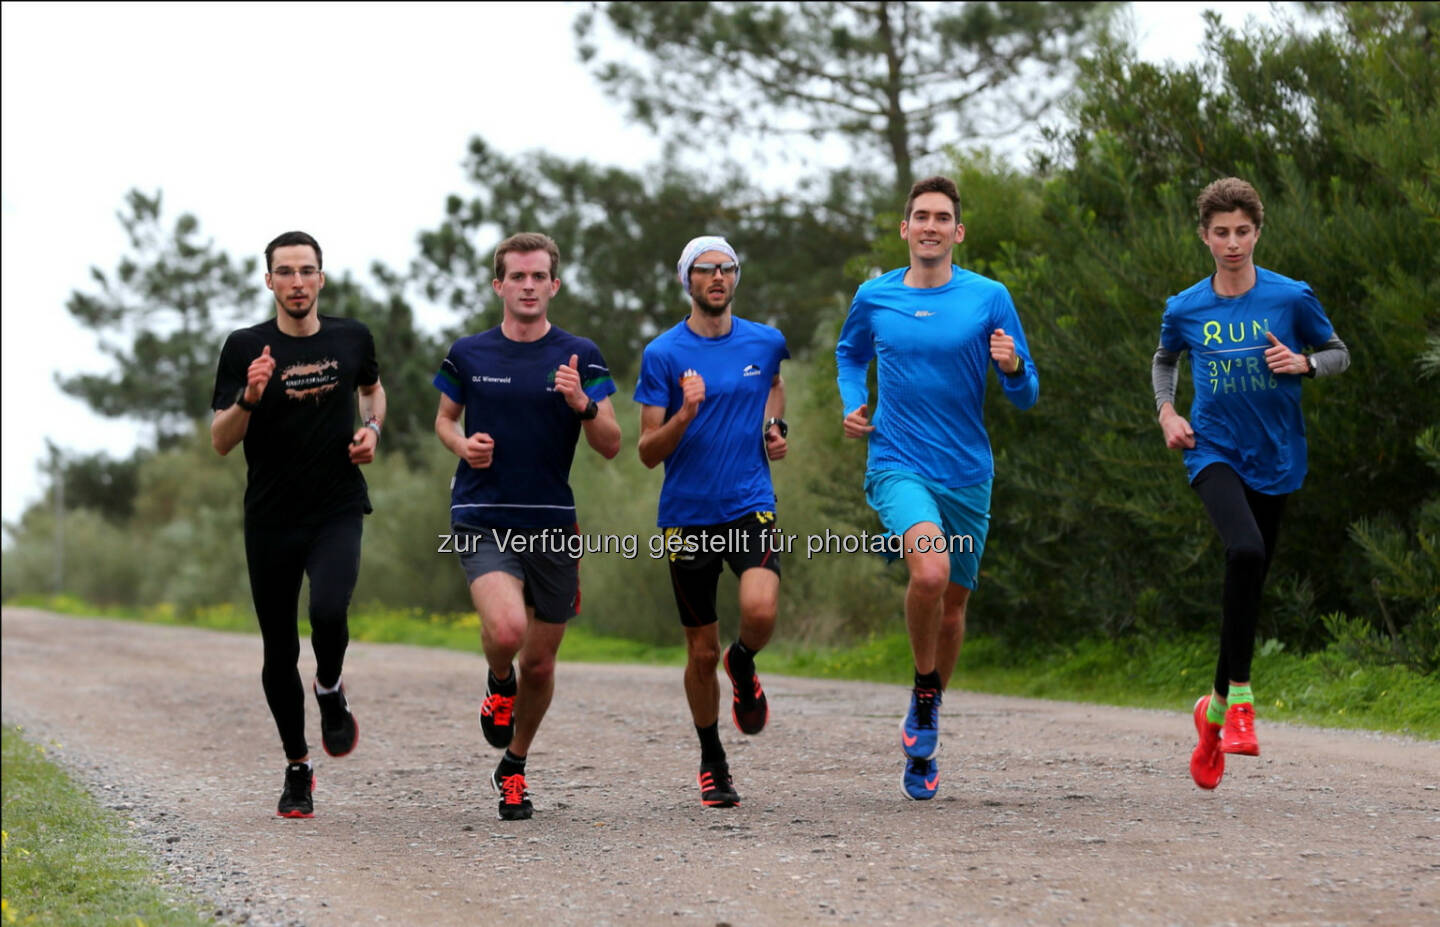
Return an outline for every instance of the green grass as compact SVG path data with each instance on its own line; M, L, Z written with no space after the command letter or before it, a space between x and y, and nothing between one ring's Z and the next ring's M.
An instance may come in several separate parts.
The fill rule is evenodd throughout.
M0 781L3 803L3 923L22 925L122 925L126 927L156 927L160 925L202 925L214 923L188 903L174 898L155 874L155 866L124 835L119 817L101 808L45 756L45 749L27 741L19 729L7 726L3 730L3 777Z
M951 686L971 691L1115 705L1188 711L1197 697L1211 690L1216 652L1211 637L1184 637L1140 642L1093 639L1049 652L1023 652L990 637L967 640ZM1395 732L1428 739L1440 739L1440 681L1399 666L1361 665L1331 649L1307 655L1289 654L1274 641L1258 646L1251 673L1262 718L1322 726ZM778 643L768 650L761 663L775 672L816 677L862 679L908 685L911 671L909 641L902 631L843 649L805 650Z
M969 691L1185 711L1210 688L1215 657L1213 635L1144 640L1091 639L1051 651L1018 649L991 638L972 638L966 645L951 686ZM1343 655L1336 647L1310 654L1290 654L1276 641L1258 645L1253 670L1258 709L1264 718L1333 727L1378 730L1440 740L1440 680L1398 666L1363 664ZM908 684L912 666L908 641L902 630L843 648L807 648L785 641L783 625L761 661L762 671L802 676ZM479 620L473 613L429 614L417 609L371 608L352 609L350 625L353 640L405 643L479 652ZM204 610L183 620L171 608L105 609L66 597L31 597L13 603L69 614L126 618L254 633L254 618L228 605ZM595 634L579 623L567 632L561 658L581 662L631 662L679 666L684 662L683 645L658 646ZM302 636L310 633L302 620Z

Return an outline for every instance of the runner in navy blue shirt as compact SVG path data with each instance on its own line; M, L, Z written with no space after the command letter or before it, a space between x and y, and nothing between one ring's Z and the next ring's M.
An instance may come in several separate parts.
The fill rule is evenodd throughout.
M759 734L768 720L768 701L755 671L754 658L771 638L778 604L780 557L769 462L786 456L788 427L783 418L785 395L779 364L789 356L783 335L775 328L734 317L731 305L741 272L737 253L723 237L703 235L686 244L676 270L692 306L688 317L653 340L645 349L634 399L642 405L639 455L647 467L666 465L658 513L676 603L685 631L688 657L684 677L685 692L702 747L698 781L703 805L728 808L739 803L718 731L720 692L716 666L721 662L716 599L717 582L726 563L739 578L740 619L737 639L725 650L723 661L732 685L732 719L741 733Z
M561 330L548 320L548 304L560 288L558 247L548 236L525 232L506 239L496 250L493 288L503 302L503 320L497 328L456 340L433 380L441 395L435 426L438 438L460 458L452 484L450 540L461 561L482 626L482 643L490 670L479 722L489 744L506 750L490 780L501 796L498 813L503 820L527 819L533 812L525 776L525 759L553 694L555 661L567 621L580 610L579 558L583 548L568 477L579 435L608 460L618 454L621 433L609 398L616 388L601 354L591 341Z
M1222 779L1226 754L1258 755L1250 672L1259 605L1286 498L1302 484L1307 468L1305 429L1299 405L1303 378L1338 374L1348 367L1349 354L1308 285L1253 265L1253 253L1265 217L1259 195L1249 183L1234 177L1213 182L1198 196L1199 232L1215 260L1214 274L1168 300L1162 320L1160 342L1152 363L1152 386L1167 447L1182 450L1188 475L1224 545L1226 558L1220 650L1212 693L1197 700L1192 713L1199 740L1189 764L1197 786L1213 790ZM1173 408L1180 353L1189 351L1195 393L1188 421Z

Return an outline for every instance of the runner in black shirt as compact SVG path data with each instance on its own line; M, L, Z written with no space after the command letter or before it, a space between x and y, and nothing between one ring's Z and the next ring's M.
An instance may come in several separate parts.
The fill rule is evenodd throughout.
M341 683L341 669L348 640L347 609L358 576L363 516L371 511L365 480L357 465L373 461L386 410L372 335L362 322L317 314L318 297L324 283L320 245L305 232L285 232L266 247L266 286L275 293L276 318L231 333L222 349L213 399L212 444L222 456L243 441L247 468L245 542L251 588L264 646L262 684L287 757L285 784L276 813L284 817L313 817L313 775L304 728L304 694L299 672L298 599L302 577L309 575L312 640L317 666L314 688L320 708L322 740L327 753L338 758L352 752L359 734ZM361 425L357 431L351 396L357 392Z

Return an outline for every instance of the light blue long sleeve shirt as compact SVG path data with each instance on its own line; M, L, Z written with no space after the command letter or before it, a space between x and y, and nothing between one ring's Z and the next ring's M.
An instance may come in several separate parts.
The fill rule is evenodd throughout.
M839 387L846 415L868 401L866 375L871 359L878 359L878 395L871 419L875 429L869 436L868 471L903 470L914 472L954 489L979 484L994 477L993 457L983 419L987 368L994 366L1005 396L1020 410L1031 408L1038 398L1039 379L1015 305L1004 285L953 265L951 279L940 287L918 288L904 285L905 267L861 284L855 295L836 348ZM996 328L1013 337L1024 368L1015 376L1007 376L990 357L989 340Z

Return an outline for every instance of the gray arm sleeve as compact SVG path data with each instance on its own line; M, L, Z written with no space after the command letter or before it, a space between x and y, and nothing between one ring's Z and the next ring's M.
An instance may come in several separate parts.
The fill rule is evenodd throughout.
M1338 375L1348 368L1350 361L1350 356L1347 346L1333 333L1331 338L1321 345L1310 356L1315 366L1315 373L1317 377Z
M1178 362L1180 354L1172 352L1158 345L1152 360L1152 383L1157 414L1163 404L1167 402L1173 403L1179 376Z

